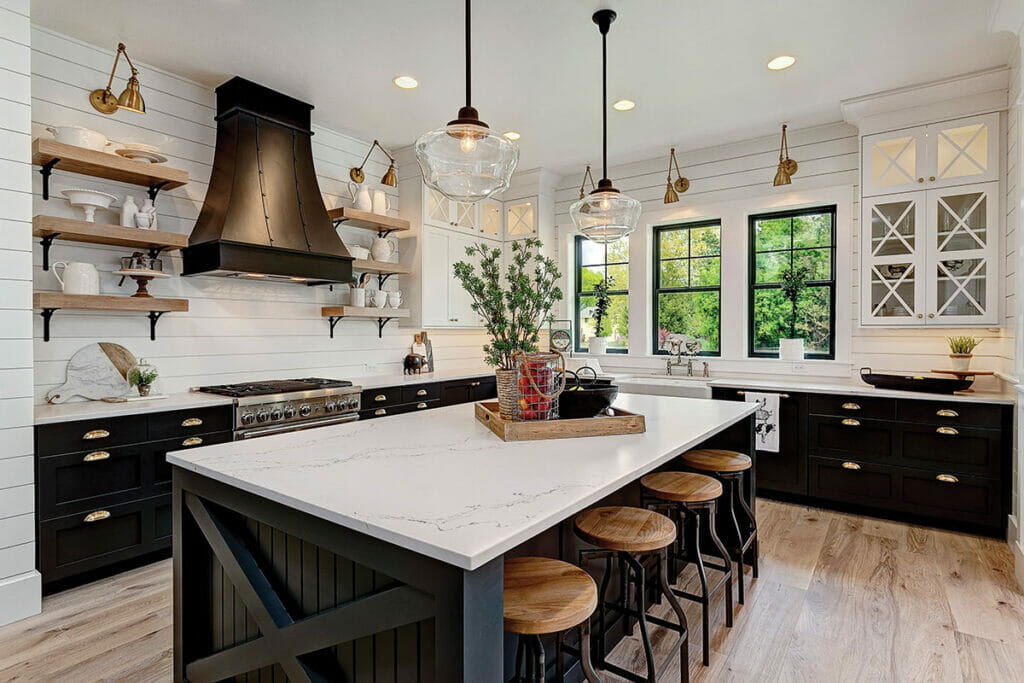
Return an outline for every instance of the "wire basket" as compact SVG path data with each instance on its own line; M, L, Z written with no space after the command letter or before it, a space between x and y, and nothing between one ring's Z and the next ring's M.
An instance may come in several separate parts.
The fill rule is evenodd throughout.
M517 421L529 421L558 419L558 398L565 386L564 359L561 353L556 351L549 353L529 353L521 352L515 356L514 365L514 402L512 420Z

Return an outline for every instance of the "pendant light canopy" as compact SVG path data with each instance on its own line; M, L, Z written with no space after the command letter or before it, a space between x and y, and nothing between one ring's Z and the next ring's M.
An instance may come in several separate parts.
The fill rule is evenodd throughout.
M608 177L607 162L607 56L606 37L611 24L617 16L611 9L602 9L593 14L592 20L598 25L602 38L602 67L603 71L602 92L603 138L603 177L599 180L597 188L570 207L570 215L578 230L591 241L603 244L617 241L635 230L641 211L641 206L639 201L619 192Z
M519 153L518 146L509 139L490 130L486 123L479 120L477 110L471 106L471 1L466 0L465 9L466 71L466 104L458 111L458 116L444 127L422 134L415 144L415 153L426 185L455 201L474 202L487 198L508 188L512 174L518 161Z

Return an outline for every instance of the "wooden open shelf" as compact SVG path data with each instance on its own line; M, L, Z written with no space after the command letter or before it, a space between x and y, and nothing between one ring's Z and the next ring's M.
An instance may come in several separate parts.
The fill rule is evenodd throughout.
M342 223L346 226L371 230L381 233L402 232L411 230L410 222L406 220L359 210L349 207L339 207L328 211L329 218L336 223Z
M355 259L352 263L353 270L370 273L394 275L399 274L407 274L411 272L410 266L404 264L360 259Z
M188 312L190 303L185 299L172 299L149 297L129 297L121 296L65 294L60 292L36 292L33 296L34 308L42 309L42 315L44 323L44 341L49 341L50 321L55 311L60 309L147 312L150 323L150 338L155 340L155 330L157 322L165 312Z
M333 338L335 327L339 321L345 318L375 319L378 326L378 336L382 337L384 326L393 319L410 317L410 311L406 309L360 307L345 305L339 306L322 306L322 316L329 319L330 325L330 337Z
M76 146L64 144L51 139L37 138L32 143L32 164L43 166L44 182L48 184L49 171L53 168L95 177L148 187L151 191L176 188L187 184L189 179L187 171L170 167L163 164L154 164L128 159L112 153L102 152Z
M40 215L33 217L33 235L37 237L52 237L61 240L126 247L162 250L175 250L188 246L188 236L183 234L124 227L118 225L97 223L74 219Z

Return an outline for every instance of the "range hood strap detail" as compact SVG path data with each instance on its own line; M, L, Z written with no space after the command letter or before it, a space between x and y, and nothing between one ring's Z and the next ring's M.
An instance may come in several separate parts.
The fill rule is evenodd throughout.
M299 214L302 225L303 235L308 249L312 252L313 248L309 238L303 204L301 196L301 191L299 179L299 162L296 152L296 132L293 128L291 132L292 146L292 154L293 174L295 181L295 188Z
M260 188L262 205L266 230L269 243L272 247L274 242L269 223L269 215L267 209L267 199L264 174L262 160L262 152L260 142L260 118L253 116L254 126L257 168L258 179Z

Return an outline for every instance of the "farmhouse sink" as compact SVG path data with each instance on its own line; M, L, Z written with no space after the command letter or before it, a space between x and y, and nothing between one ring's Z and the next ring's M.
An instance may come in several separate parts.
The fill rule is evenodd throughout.
M711 390L708 384L709 378L702 377L643 375L629 375L625 376L616 376L615 382L623 392L655 395L700 398L711 398Z

